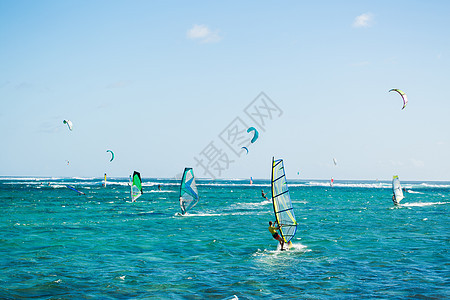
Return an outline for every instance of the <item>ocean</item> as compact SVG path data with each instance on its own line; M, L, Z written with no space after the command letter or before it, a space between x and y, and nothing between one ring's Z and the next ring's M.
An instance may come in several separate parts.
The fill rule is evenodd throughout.
M170 179L151 179L143 176L143 195L132 203L127 178L109 178L107 187L102 187L102 178L26 178L0 177L1 234L0 239L0 299L40 299L367 299L371 298L390 299L450 299L450 182L401 182L408 191L399 206L393 206L391 181L335 181L332 188L327 180L287 180L298 226L291 251L281 251L268 230L268 221L275 221L271 202L260 197L262 189L270 196L270 180L223 180L197 180L200 202L184 216L179 216L179 181ZM87 195L81 195L65 186L69 184Z

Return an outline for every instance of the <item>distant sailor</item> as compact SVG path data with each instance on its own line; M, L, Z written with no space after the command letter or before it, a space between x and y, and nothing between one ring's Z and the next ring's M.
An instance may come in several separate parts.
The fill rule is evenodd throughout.
M276 226L278 227L273 226L273 225L272 221L269 221L269 227L268 229L272 235L274 239L278 240L279 241L281 246L281 250L283 250L284 242L283 238L278 234L277 230L280 230L281 226Z

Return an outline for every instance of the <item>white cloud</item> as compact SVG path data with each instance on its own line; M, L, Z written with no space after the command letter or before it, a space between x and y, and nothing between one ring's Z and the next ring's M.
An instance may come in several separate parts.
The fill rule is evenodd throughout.
M351 64L351 66L358 67L362 67L367 66L371 64L369 61L359 61L361 62L356 62Z
M51 121L48 121L41 123L38 129L37 128L37 132L44 133L49 133L51 134L56 132L60 130L62 122Z
M187 38L195 40L198 40L203 43L208 43L219 42L222 38L219 36L218 31L212 31L205 25L194 25L192 28L187 31Z
M11 83L9 81L5 81L5 82L0 83L0 88L2 88L7 86Z
M117 88L121 88L129 86L131 83L131 81L126 80L122 80L120 81L114 82L107 85L106 88L110 89Z
M425 163L423 161L415 159L411 159L411 161L414 167L424 167L425 165Z
M403 162L399 161L390 160L391 165L395 167L399 167L404 165Z
M353 27L359 28L364 27L370 27L373 23L373 15L370 13L365 13L356 17L353 23Z
M33 84L32 84L28 82L21 82L21 83L16 85L16 89L21 90L29 90L34 88Z

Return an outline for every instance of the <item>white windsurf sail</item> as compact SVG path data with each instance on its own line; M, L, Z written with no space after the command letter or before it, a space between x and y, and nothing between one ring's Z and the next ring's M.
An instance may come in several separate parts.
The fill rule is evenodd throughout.
M274 160L274 157L272 160L272 176L271 181L272 195L272 199L274 211L277 223L280 227L281 225L280 232L286 244L294 237L297 229L297 222L295 217L293 208L289 193L289 190L287 184L284 166L282 159Z
M184 214L198 203L199 198L194 175L192 168L185 168L181 181L180 190L180 196L179 198L182 214Z
M140 197L143 193L142 188L142 184L141 177L139 172L134 171L131 181L131 198L132 202L133 202Z
M399 204L400 201L404 198L400 182L399 178L396 174L395 176L393 176L392 186L394 197L393 195L393 200L394 204Z

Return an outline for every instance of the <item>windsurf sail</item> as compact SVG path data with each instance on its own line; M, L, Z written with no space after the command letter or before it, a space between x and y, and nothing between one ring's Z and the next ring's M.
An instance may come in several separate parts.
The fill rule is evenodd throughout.
M85 193L78 190L72 186L68 185L66 185L66 187L78 193L78 194L85 195Z
M396 175L393 176L392 186L394 197L393 195L393 200L394 204L399 204L400 201L404 198L400 182L399 177Z
M133 202L140 197L143 193L142 188L142 184L141 177L139 172L134 171L132 178L131 187L131 198L132 202Z
M182 178L180 188L180 196L179 198L182 214L184 214L198 203L199 198L194 175L192 168L185 168Z
M104 181L102 185L105 187L106 187L107 183L107 175L105 172L104 177Z
M296 232L297 228L297 222L295 218L294 212L288 189L285 172L283 160L282 159L274 160L274 157L272 160L272 176L271 181L272 195L272 199L274 211L277 223L281 226L280 231L281 235L287 244L294 236Z

